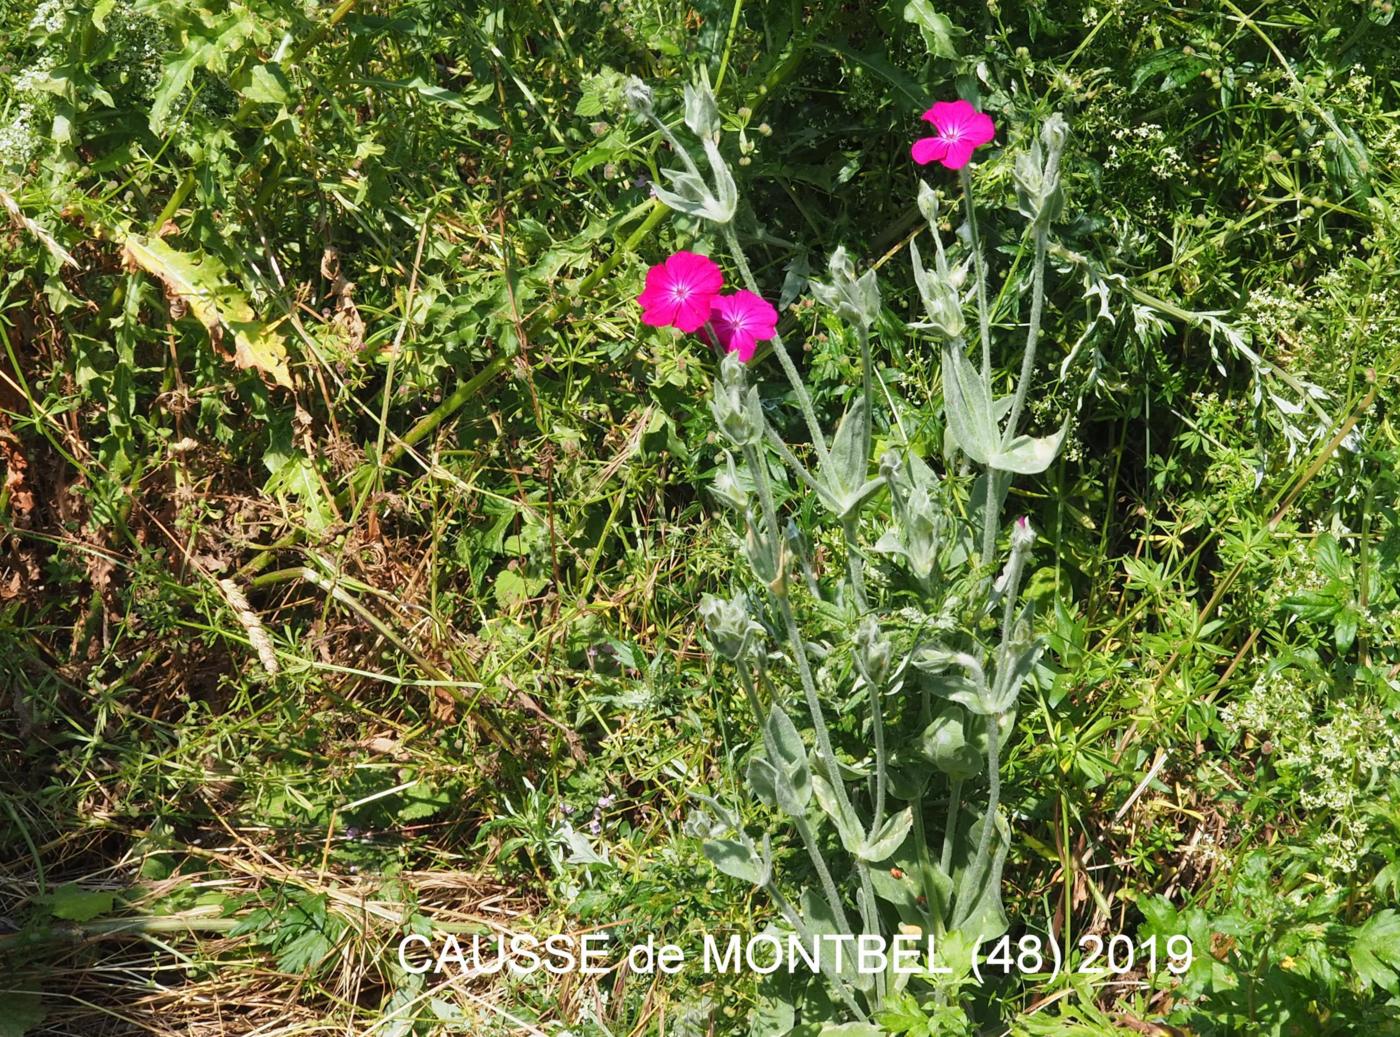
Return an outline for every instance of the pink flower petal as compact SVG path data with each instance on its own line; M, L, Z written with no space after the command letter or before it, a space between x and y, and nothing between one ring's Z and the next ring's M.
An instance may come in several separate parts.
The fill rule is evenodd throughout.
M915 141L911 149L911 154L914 161L922 166L935 161L942 161L948 152L948 142L940 137L925 137Z
M969 141L959 141L948 145L946 157L941 161L947 169L956 170L963 168L970 160L976 146Z

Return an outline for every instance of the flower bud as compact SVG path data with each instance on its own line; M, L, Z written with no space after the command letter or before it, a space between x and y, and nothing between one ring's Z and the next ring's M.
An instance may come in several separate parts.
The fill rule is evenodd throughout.
M688 128L699 138L707 138L717 133L720 127L717 103L706 74L702 72L701 80L684 87L684 120Z
M653 113L653 96L650 87L638 77L629 77L624 87L623 93L624 99L629 109L635 114L644 118L651 117Z
M1010 539L1012 551L1027 552L1035 542L1037 534L1031 525L1028 516L1020 516L1015 520Z
M885 687L890 674L893 646L890 641L882 636L878 622L871 616L866 616L858 626L854 636L858 663L862 672L874 686L872 693L877 693Z
M1068 125L1057 112L1047 120L1038 139L1032 143L1030 149L1017 155L1013 169L1018 209L1025 217L1043 228L1058 217L1063 207L1063 195L1060 182L1060 158L1068 138Z
M761 439L764 424L757 389L746 386L743 365L737 353L728 353L721 364L721 377L715 382L710 405L711 411L721 431L735 446L742 447L753 445Z
M938 199L936 194L925 181L920 180L917 201L919 210L936 234L939 212Z
M818 301L836 311L839 316L867 332L879 316L880 302L879 290L874 270L869 270L858 278L844 247L838 247L829 260L830 284L814 281L808 282L813 294Z
M916 243L910 240L911 262L916 283L928 317L928 325L950 340L959 338L966 327L957 282L940 253L937 257L936 269L932 272L925 269Z
M716 498L737 512L743 513L749 506L749 494L739 481L737 470L733 456L726 451L725 458L725 467L715 476L710 490Z
M763 634L763 627L750 617L744 597L740 595L728 600L705 594L700 605L699 610L708 635L717 653L730 661L738 661L746 657L754 644Z

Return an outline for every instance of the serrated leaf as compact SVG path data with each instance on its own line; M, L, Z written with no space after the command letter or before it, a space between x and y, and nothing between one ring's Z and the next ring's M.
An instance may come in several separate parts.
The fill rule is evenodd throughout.
M1400 994L1400 913L1387 908L1372 915L1356 932L1348 953L1353 967L1364 988L1378 986L1393 995Z
M216 347L222 344L226 330L232 332L234 341L233 359L238 368L257 370L284 387L292 388L285 342L273 326L260 322L245 294L224 282L222 269L215 259L178 251L157 237L132 234L125 239L124 251L130 262L156 277L169 295L182 301L207 329Z

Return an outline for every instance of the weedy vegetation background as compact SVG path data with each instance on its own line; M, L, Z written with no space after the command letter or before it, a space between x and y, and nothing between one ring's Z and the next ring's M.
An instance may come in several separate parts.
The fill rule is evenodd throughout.
M731 798L756 731L699 632L697 602L735 583L733 532L705 491L719 455L705 401L716 363L699 342L640 325L635 301L646 267L676 248L711 249L710 231L649 197L666 149L621 103L627 74L653 84L662 116L679 120L679 91L703 66L716 86L744 199L744 237L827 422L839 417L859 362L848 335L803 289L838 244L879 269L888 317L874 339L881 375L920 411L917 435L937 458L944 428L937 349L903 328L918 299L900 254L921 225L908 146L930 101L963 94L996 116L999 145L1022 142L1052 110L1068 118L1067 215L1047 278L1047 327L1028 422L1044 429L1078 406L1064 453L1008 503L1043 531L1029 585L1050 650L1023 702L1001 793L1014 830L1005 891L1014 932L1190 934L1198 954L1189 973L1001 980L972 992L976 1033L1384 1034L1400 1026L1400 490L1395 377L1400 351L1400 46L1389 0L1005 3L563 0L504 4L0 0L0 1034L773 1034L764 1014L783 993L751 977L527 977L435 984L400 971L393 951L406 931L589 930L696 945L700 931L760 932L771 908L711 867L684 826L692 792ZM978 177L1003 325L1022 321L1009 153L980 152ZM881 1021L890 1035L949 1033L914 1003Z

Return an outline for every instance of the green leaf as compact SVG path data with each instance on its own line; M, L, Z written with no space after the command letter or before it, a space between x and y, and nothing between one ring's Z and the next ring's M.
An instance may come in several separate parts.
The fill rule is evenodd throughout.
M919 744L922 755L944 774L956 779L966 779L979 773L983 766L982 756L967 742L961 717L952 712L947 712L935 718L922 732Z
M246 295L223 280L221 266L215 259L178 251L157 237L132 234L125 239L124 250L129 261L159 279L169 295L183 301L206 328L215 347L222 345L226 330L233 332L235 365L243 369L255 369L286 388L293 388L287 364L287 349L282 336L270 325L259 322Z
M995 449L987 463L993 468L1025 475L1036 474L1046 470L1058 452L1067 430L1067 424L1061 426L1058 432L1048 437L1034 438L1023 435L1016 437L1007 447Z
M1364 990L1376 985L1393 995L1400 994L1400 914L1390 908L1374 914L1357 930L1348 953L1353 967Z
M0 993L0 1037L23 1037L43 1024L48 1016L39 994L23 992Z
M950 929L960 930L979 941L991 940L1005 932L1009 924L1003 908L1000 887L1002 870L1010 841L1009 826L999 811L997 815L989 861L971 862L955 878L956 896ZM974 823L969 834L969 845L974 848L979 844L985 817Z
M820 1031L820 1037L883 1037L883 1032L880 1027L867 1023L853 1022L838 1024L826 1023Z
M864 449L867 401L862 394L845 414L839 424L831 445L829 457L829 467L825 472L832 496L845 505L862 486L870 463Z
M808 764L806 748L793 722L775 702L765 724L764 736L770 752L781 767L781 771L776 773L780 783L776 787L780 800L790 798L791 802L781 804L788 813L798 815L804 811L812 796L811 772Z
M858 854L861 859L869 863L877 863L892 856L908 834L912 825L912 816L911 809L907 808L886 821L879 831L865 841Z
M285 105L289 98L289 85L283 72L275 65L256 66L251 70L249 83L238 92L245 98L258 103Z
M1161 77L1157 90L1164 92L1178 88L1194 79L1204 70L1210 67L1211 62L1198 56L1186 54L1183 50L1161 49L1153 52L1137 66L1132 77L1131 92L1137 92L1149 81Z
M768 869L759 857L752 846L733 840L705 840L702 848L705 855L722 873L760 887L768 879Z
M823 775L814 773L812 779L814 795L821 809L832 819L843 847L852 854L858 853L864 844L865 834L857 818L842 809L832 786Z
M942 368L945 408L949 431L960 449L973 460L987 466L999 448L1000 439L993 416L993 403L987 387L981 376L962 352L949 343L944 344L942 356Z
M751 790L759 800L768 806L776 808L780 805L778 790L779 783L782 779L773 765L763 758L755 757L749 761L746 771L746 779Z
M760 996L749 1015L749 1037L783 1037L791 1031L795 1023L795 1009L791 1001L784 997Z
M956 30L951 21L945 16L935 11L929 0L912 0L904 6L903 19L918 26L930 55L948 59L956 59L958 55L953 43L953 37Z
M53 917L74 922L85 922L111 912L116 899L115 894L109 891L85 890L75 884L67 884L57 888L49 895L48 904L49 910Z

